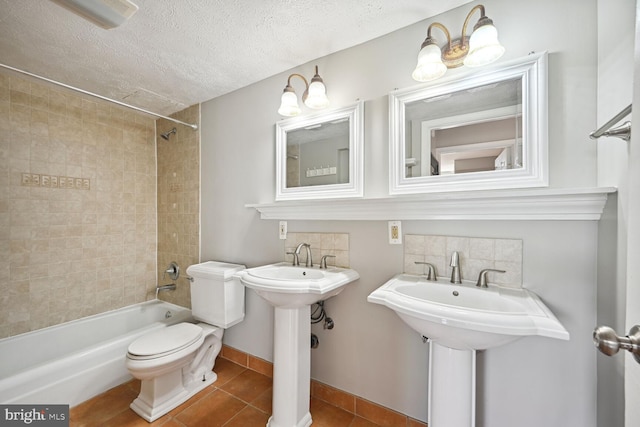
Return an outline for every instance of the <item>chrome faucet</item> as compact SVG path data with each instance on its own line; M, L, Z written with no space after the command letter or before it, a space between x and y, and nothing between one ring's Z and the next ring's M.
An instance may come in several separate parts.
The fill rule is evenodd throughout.
M300 243L296 248L294 252L294 261L299 258L298 257L300 253L301 248L304 247L306 250L307 257L305 263L305 267L313 267L313 263L311 251L311 247L309 244L305 243Z
M326 259L329 258L334 258L337 256L333 255L326 255L322 256L320 264L320 269L328 269Z
M426 280L431 281L437 281L437 275L435 267L433 264L427 262L415 261L415 264L420 265L420 264L428 266L427 267Z
M450 282L456 284L461 284L460 264L459 255L457 251L454 251L451 258L450 265L452 268L452 270Z
M164 291L175 290L176 288L176 284L172 284L174 283L160 286L156 286L156 299L158 299L158 296L159 292Z
M505 270L493 269L484 269L480 271L476 285L476 286L484 288L488 287L487 281L487 277L486 276L488 272L494 272L503 273L507 272Z

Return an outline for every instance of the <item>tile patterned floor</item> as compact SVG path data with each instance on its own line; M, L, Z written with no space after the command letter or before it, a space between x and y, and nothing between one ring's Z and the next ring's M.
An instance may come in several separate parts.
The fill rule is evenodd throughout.
M129 405L138 394L140 385L139 381L135 380L125 383L71 409L70 414L70 426L75 427L88 427L92 426L109 427L143 427L147 426L180 427L254 427L265 426L271 413L272 378L222 358L218 358L214 369L218 375L217 381L185 403L152 423L148 423L130 409ZM314 427L375 427L379 425L318 399L312 398L310 406Z

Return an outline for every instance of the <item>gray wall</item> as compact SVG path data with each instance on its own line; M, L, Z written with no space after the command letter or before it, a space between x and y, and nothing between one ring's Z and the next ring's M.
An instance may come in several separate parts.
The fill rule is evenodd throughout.
M598 299L597 324L612 326L619 334L626 333L625 322L628 218L628 143L616 138L600 138L597 143L597 185L618 187L618 197L610 200L606 215L600 223L600 243L598 277ZM602 125L632 102L635 17L636 2L627 0L598 0L598 39L597 124ZM624 357L608 357L598 354L597 358L598 374L598 426L624 426Z
M596 356L589 337L596 322L596 279L598 223L586 221L555 222L519 221L403 221L403 233L524 239L524 286L539 294L571 333L570 342L541 338L526 338L509 345L481 353L478 359L478 426L596 426ZM390 310L366 302L366 295L403 269L402 245L389 246L385 221L289 221L290 232L345 232L350 233L351 265L362 277L325 305L336 326L331 332L313 327L320 339L320 347L312 352L312 378L425 421L427 416L427 345ZM238 262L250 267L281 260L284 246L278 238L278 221L260 220L257 212L244 204L272 203L275 195L275 127L279 98L289 73L284 73L202 104L202 258ZM532 51L549 51L549 120L550 182L552 187L593 187L596 183L596 148L587 138L596 121L596 0L513 2L506 0L483 1L488 15L495 21L507 52L501 61L521 57ZM317 63L333 106L340 107L365 99L365 197L383 197L388 194L388 91L416 84L410 76L430 19L358 46L297 67L291 71L310 76ZM225 344L272 361L272 309L253 292L247 292L246 320L226 332ZM457 34L472 4L443 14L436 19ZM580 28L579 37L568 37L571 28ZM467 72L454 69L451 74Z

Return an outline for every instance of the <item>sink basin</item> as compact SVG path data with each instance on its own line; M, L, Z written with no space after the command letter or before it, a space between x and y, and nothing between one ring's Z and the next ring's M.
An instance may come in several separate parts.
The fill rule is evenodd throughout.
M368 301L386 306L395 311L402 320L419 333L446 347L462 350L481 350L500 346L525 336L536 335L565 340L569 340L569 334L552 313L535 294L525 289L513 289L490 285L486 288L476 287L474 282L464 282L460 284L451 284L448 279L440 278L437 282L427 281L422 275L398 274L368 296Z
M341 292L345 285L359 278L359 274L355 270L332 267L325 269L314 267L293 266L289 263L283 262L249 269L239 272L238 275L245 286L252 289L268 302L275 307L292 308L309 305L336 295Z

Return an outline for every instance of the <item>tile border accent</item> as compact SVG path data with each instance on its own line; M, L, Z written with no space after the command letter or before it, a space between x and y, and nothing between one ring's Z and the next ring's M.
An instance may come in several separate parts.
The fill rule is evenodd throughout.
M323 401L381 426L427 427L427 424L403 414L349 393L312 379L311 384L311 397ZM267 361L243 352L227 345L223 345L220 357L272 378L273 374L273 364Z
M66 189L89 190L91 189L90 178L82 178L52 175L29 173L21 173L21 186L40 187L44 187Z

